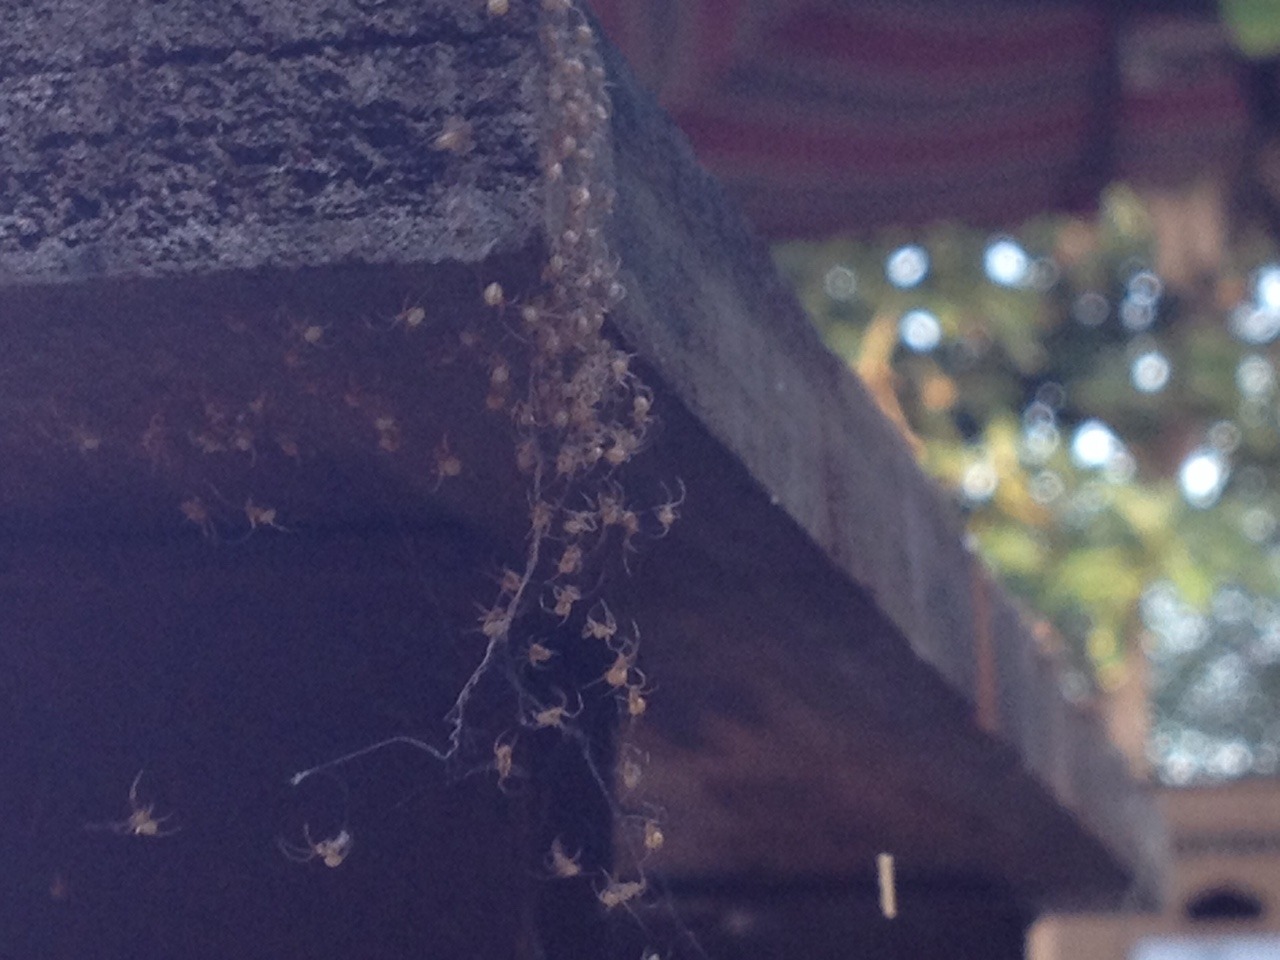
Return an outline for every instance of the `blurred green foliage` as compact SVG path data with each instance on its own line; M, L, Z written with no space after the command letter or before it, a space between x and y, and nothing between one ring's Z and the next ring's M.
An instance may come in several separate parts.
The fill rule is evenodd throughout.
M1220 0L1220 7L1223 20L1238 49L1248 57L1255 58L1273 57L1280 53L1280 4L1275 0Z
M884 410L916 442L922 464L951 492L987 558L1011 589L1057 626L1073 656L1069 687L1081 697L1119 682L1136 644L1150 653L1156 718L1152 757L1162 774L1174 781L1275 770L1280 736L1280 592L1280 422L1276 394L1277 337L1280 333L1280 265L1264 237L1242 238L1212 286L1191 297L1172 293L1154 272L1151 231L1140 199L1121 186L1109 191L1096 221L1048 217L1002 237L944 224L917 234L780 246L775 252L829 346L859 372ZM1248 711L1232 702L1254 691Z

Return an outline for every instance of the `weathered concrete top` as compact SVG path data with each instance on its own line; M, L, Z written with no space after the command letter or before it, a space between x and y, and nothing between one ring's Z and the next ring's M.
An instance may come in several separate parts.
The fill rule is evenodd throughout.
M13 3L0 10L0 131L0 276L6 284L165 275L358 263L479 262L496 250L520 248L542 224L537 168L539 55L527 14L500 19L486 16L483 3L433 0L410 5L372 0L343 0L298 5L176 2L163 3ZM469 149L451 151L434 145L449 117L469 123Z
M536 8L515 0L506 16L487 16L481 1L95 3L14 1L0 9L0 323L8 348L0 362L0 520L27 546L51 536L129 538L163 552L176 536L243 529L242 503L270 504L293 532L455 520L517 545L527 528L527 494L510 459L509 426L485 414L485 378L461 355L477 349L491 369L520 348L511 313L485 308L479 290L496 277L514 300L537 286L563 202L546 150L559 131ZM609 323L646 370L664 428L621 477L627 489L655 491L678 476L688 490L684 521L634 560L628 607L642 628L646 669L660 686L633 746L652 755L651 801L669 812L672 841L662 867L674 875L795 877L858 874L880 850L894 851L907 875L976 877L1009 886L1024 903L1111 904L1128 890L1150 900L1164 857L1159 819L1092 717L1063 701L1054 664L963 546L959 524L855 378L825 350L759 244L668 122L609 54L612 118L593 189L617 191L606 234L628 293ZM466 482L442 482L441 445L460 454ZM14 563L8 585L20 590L24 569Z

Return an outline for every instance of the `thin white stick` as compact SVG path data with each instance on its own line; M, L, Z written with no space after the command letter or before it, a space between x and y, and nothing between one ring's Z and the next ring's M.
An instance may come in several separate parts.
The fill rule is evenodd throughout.
M897 914L897 903L894 870L894 857L887 853L877 854L877 861L881 912L886 919L894 919Z

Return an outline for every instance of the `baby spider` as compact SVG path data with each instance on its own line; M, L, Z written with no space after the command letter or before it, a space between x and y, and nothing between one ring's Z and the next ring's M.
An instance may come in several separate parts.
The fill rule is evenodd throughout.
M527 657L529 665L536 669L540 669L556 655L555 651L540 642L535 641L531 642L527 650Z
M611 431L609 436L612 444L604 453L604 457L608 464L615 467L620 466L630 460L638 450L640 445L640 438L635 434L623 429L619 428Z
M625 510L619 525L624 532L623 545L625 549L630 550L634 549L631 545L631 541L640 531L640 523L639 518L635 512L630 510Z
M569 544L565 549L557 566L557 575L569 576L580 572L582 568L583 554L582 548L576 544Z
M495 413L503 410L505 407L509 398L509 394L505 386L500 388L491 384L491 389L487 394L485 400L485 408L490 411Z
M198 527L205 538L213 541L217 539L216 530L207 507L201 498L193 495L182 501L180 505L180 509L185 519Z
M520 718L523 725L537 729L552 728L564 729L564 720L572 719L578 716L582 710L582 704L580 700L577 709L571 712L567 708L568 699L563 690L558 690L559 704L538 709L528 716Z
M615 384L619 386L625 385L634 375L630 373L630 363L632 359L632 355L620 350L613 352L609 359L609 372Z
M492 282L484 288L482 296L486 305L492 307L499 307L504 305L506 301L504 289L498 282Z
M617 623L607 604L603 600L599 600L589 613L582 631L582 637L600 640L608 642L617 633ZM597 618L597 608L603 611Z
M539 500L531 506L530 515L531 533L537 537L545 536L550 530L555 514L555 507L546 501Z
M649 819L644 822L643 831L643 844L647 852L654 853L661 849L665 842L665 836L660 826L656 820Z
M639 670L634 671L639 677L639 681L627 684L625 688L626 692L625 701L627 715L634 721L646 712L648 703L647 696L653 692L653 688L644 686L644 676Z
M522 473L531 474L537 469L541 458L536 441L531 438L525 438L516 445L516 461L517 467Z
M518 572L509 568L504 568L497 579L501 594L504 598L513 596L522 590L525 584L523 576Z
M505 389L511 378L511 365L503 356L495 354L489 361L489 377L491 388L497 390Z
M258 395L254 400L247 403L246 406L247 411L256 417L261 417L265 409L268 399L267 394L264 392Z
M637 430L643 433L650 423L650 416L653 406L654 398L651 390L645 386L636 389L632 401L632 422Z
M616 690L645 684L645 675L635 665L639 644L637 640L628 641L624 640L616 644L611 639L608 643L616 658L600 679L600 680ZM633 675L638 678L638 683L632 684Z
M407 295L402 304L401 310L392 318L391 326L403 325L409 331L416 330L426 321L426 309L418 303L411 304Z
M275 437L276 443L280 451L284 456L297 460L301 459L300 449L296 440L289 436L284 434L280 434Z
M580 861L581 852L571 855L567 854L558 836L552 842L550 850L544 863L555 879L569 879L582 875L582 869Z
M515 771L514 754L515 736L513 735L508 739L504 739L504 735L500 735L495 741L493 749L494 754L493 767L498 775L497 786L505 792L506 784Z
M597 528L597 520L595 511L579 511L565 510L565 519L562 525L564 532L571 536L579 536L586 533L595 532Z
M277 838L277 845L286 858L294 862L305 863L318 858L328 867L335 868L344 861L351 851L353 839L349 831L343 828L335 836L317 841L313 839L309 831L309 826L304 824L303 834L306 841L305 845L292 844L282 838Z
M673 498L666 484L662 484L664 492L668 495L668 501L654 508L654 514L661 528L661 533L657 535L659 538L664 537L669 533L670 529L679 517L678 508L684 503L687 493L684 482L677 477L676 481L680 489L680 494L678 498Z
M312 323L295 329L301 341L309 346L316 347L321 345L324 340L328 327L323 325Z
M643 879L625 882L617 880L606 873L607 885L596 891L597 897L606 908L611 910L619 906L624 905L643 894L647 887L647 882Z
M401 435L399 426L394 417L388 416L381 416L374 419L374 426L379 436L378 449L388 453L393 453L400 449Z
M438 490L443 483L445 479L457 477L462 473L463 463L450 447L447 434L444 434L433 451L434 461L432 471L435 481L431 492Z
M138 797L138 787L144 771L140 770L133 780L129 790L128 799L130 810L129 816L125 820L99 825L89 825L90 830L104 828L122 836L166 837L178 832L179 828L162 829L162 825L172 818L172 814L157 818L154 814L155 804L142 804Z
M648 759L648 755L633 744L625 744L622 749L622 756L618 763L617 770L618 776L626 790L631 791L635 790L643 778L644 765Z
M102 438L81 424L70 431L70 441L72 446L82 454L86 454L96 452L102 447Z
M221 437L209 431L203 431L199 433L189 432L188 436L192 445L206 455L227 451L226 444Z
M250 527L249 534L261 527L268 527L283 532L289 531L277 522L277 510L273 507L261 507L257 505L250 498L245 501L244 512Z
M581 590L576 586L570 585L561 586L553 584L552 589L555 602L552 612L561 618L562 622L568 618L572 611L573 604L582 598Z
M499 605L492 608L485 608L477 604L477 606L482 612L479 619L481 623L481 632L489 639L495 641L508 636L512 620L510 612L506 606Z
M579 450L573 446L565 444L558 453L556 460L556 471L557 477L570 477L584 464ZM564 414L566 425L568 420L568 415Z
M238 424L230 433L230 447L235 450L248 455L251 465L256 464L257 454L254 434L251 428L244 424Z
M619 775L624 787L629 791L636 789L643 776L643 768L637 760L628 758L620 764Z
M402 323L407 329L412 330L418 328L425 320L426 312L424 308L420 306L413 306L403 310L395 316L394 320L398 323Z
M615 486L609 493L600 493L597 498L598 504L598 513L602 522L607 526L624 524L627 510L623 504L621 490Z

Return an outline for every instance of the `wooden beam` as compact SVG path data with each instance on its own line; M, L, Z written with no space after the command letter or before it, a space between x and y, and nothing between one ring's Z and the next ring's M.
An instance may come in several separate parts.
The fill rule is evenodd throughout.
M296 535L460 523L517 556L528 526L527 488L511 461L511 421L484 411L487 369L520 350L511 312L484 305L480 290L499 279L513 302L538 288L559 200L543 179L541 149L550 134L537 9L517 4L501 19L468 2L353 4L335 19L322 4L272 3L257 22L236 5L44 3L9 5L0 53L18 66L0 80L13 119L2 136L16 186L0 234L0 300L8 349L0 364L0 503L7 528L34 537L165 539L200 534L188 508L197 498L223 544L249 535L248 502L271 506ZM1091 716L1064 701L1054 666L998 591L974 610L975 566L955 517L857 381L825 350L759 243L665 118L606 46L613 114L595 188L618 195L608 241L621 261L627 296L610 321L653 390L663 426L647 453L615 478L639 502L657 503L679 478L688 490L684 521L634 559L623 605L640 623L646 668L659 686L629 745L652 755L644 797L671 817L670 850L653 867L681 877L852 875L886 849L922 876L950 869L1030 903L1113 903L1131 890L1149 900L1164 857L1158 818ZM444 483L436 468L444 442L462 459L464 479ZM458 117L472 124L465 150L436 142ZM395 318L420 305L422 325Z

